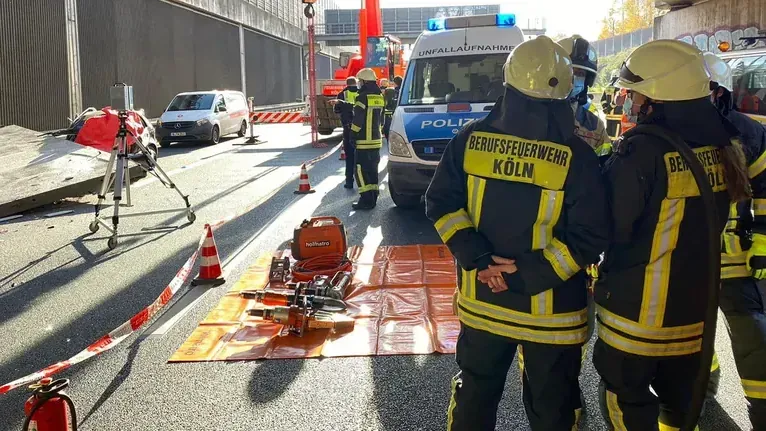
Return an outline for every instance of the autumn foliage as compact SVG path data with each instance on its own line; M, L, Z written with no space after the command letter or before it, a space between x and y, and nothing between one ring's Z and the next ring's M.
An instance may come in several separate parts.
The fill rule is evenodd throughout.
M613 0L607 15L602 21L602 28L598 39L604 39L615 36L628 33L645 28L652 27L654 18L657 16L657 10L654 6L654 0Z

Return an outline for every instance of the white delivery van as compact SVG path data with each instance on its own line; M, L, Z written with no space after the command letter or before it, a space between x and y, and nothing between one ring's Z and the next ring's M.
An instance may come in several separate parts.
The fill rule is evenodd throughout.
M418 205L432 178L436 167L447 144L460 128L472 121L485 117L492 108L497 98L503 95L503 66L511 50L525 40L522 30L516 26L514 14L495 14L433 19L428 21L428 29L420 35L414 45L400 92L399 103L394 113L389 138L388 183L393 202L400 207L412 207Z
M157 126L157 137L161 146L166 146L173 142L190 141L202 141L217 144L222 136L235 133L242 138L247 132L249 112L247 101L243 93L238 91L203 91L201 92L187 92L176 95L163 113Z

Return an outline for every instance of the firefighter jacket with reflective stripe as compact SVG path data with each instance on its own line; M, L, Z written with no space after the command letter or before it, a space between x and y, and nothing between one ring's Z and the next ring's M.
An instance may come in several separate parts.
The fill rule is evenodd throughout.
M358 91L357 86L347 86L342 92L338 94L337 99L349 102L347 103L339 104L334 107L334 112L340 115L341 121L343 125L349 125L352 123L353 115L353 106L355 102Z
M390 87L385 90L383 94L385 102L385 115L393 115L394 110L395 110L398 103L399 92L399 88Z
M380 149L382 145L382 134L381 129L383 122L384 99L377 84L373 83L365 83L360 89L355 101L353 110L354 114L351 129L354 134L356 146L357 150L374 149Z
M555 109L508 89L486 118L467 125L449 143L426 193L426 215L433 221L440 236L456 258L459 268L459 318L462 324L512 339L548 344L578 345L586 340L587 330L585 266L596 261L607 245L608 229L603 185L599 173L598 159L590 147L574 135L572 110L566 103ZM477 279L477 273L492 263L491 255L515 259L518 271L504 277L510 289L497 294ZM568 120L560 127L554 123L556 118Z
M598 115L590 111L583 105L578 104L575 111L575 134L587 143L596 152L598 156L604 156L610 154L612 149L611 139L608 135L605 124Z
M602 264L600 276L595 287L595 298L598 305L599 337L610 346L628 353L645 356L668 356L692 354L700 351L707 295L705 289L709 281L704 266L708 258L705 211L696 182L689 168L668 141L648 135L640 135L619 143L605 170L613 226L612 239ZM728 213L729 201L719 147L730 144L731 134L724 126L724 121L709 101L703 100L652 105L657 111L641 124L654 124L680 137L692 148L703 168L714 191L718 208L718 233L723 230Z
M766 234L766 131L761 123L737 111L729 111L727 118L739 132L738 143L741 144L748 164L748 171L754 200L743 203L732 204L730 209L728 222L722 236L721 278L726 279L752 276L746 265L746 255L751 245L752 233Z

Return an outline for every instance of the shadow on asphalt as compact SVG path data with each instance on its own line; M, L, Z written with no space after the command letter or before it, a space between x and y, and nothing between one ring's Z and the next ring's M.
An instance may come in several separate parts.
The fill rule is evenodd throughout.
M705 403L705 411L699 421L699 431L741 430L736 423L716 400L712 400Z

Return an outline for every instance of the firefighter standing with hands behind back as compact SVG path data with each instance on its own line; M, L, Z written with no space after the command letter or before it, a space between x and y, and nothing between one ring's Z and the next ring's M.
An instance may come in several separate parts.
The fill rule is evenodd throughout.
M579 398L581 348L587 336L585 265L597 260L609 240L605 202L597 156L587 144L575 135L574 116L567 99L572 87L572 67L567 51L547 37L542 36L516 46L504 65L504 93L487 117L467 125L449 142L426 194L426 214L456 259L460 270L457 307L461 326L455 353L460 372L452 381L452 397L448 411L448 430L494 430L498 405L518 345L524 348L523 399L531 430L570 430L575 424Z
M613 429L629 431L658 430L672 430L681 427L690 406L694 384L701 362L701 349L707 301L700 289L712 282L699 265L708 259L711 247L717 250L721 244L710 244L700 230L706 226L705 208L693 175L669 140L640 132L650 126L671 138L683 141L694 150L713 188L718 209L716 230L722 232L726 221L730 202L747 199L750 192L741 148L730 141L738 134L709 102L709 78L701 51L692 45L677 40L656 40L638 47L623 64L616 86L629 90L632 104L638 108L638 124L633 137L619 142L605 168L613 231L595 290L599 325L593 360L602 381L599 397L605 418Z
M343 91L338 94L337 99L348 102L347 104L336 104L334 107L334 112L340 115L343 128L343 149L346 156L345 181L344 188L349 189L353 189L354 175L355 146L351 129L353 117L353 108L358 92L356 77L351 77L346 80L346 86Z
M356 77L359 84L359 90L353 108L353 117L351 127L352 135L356 148L355 156L356 168L356 178L360 196L359 200L351 206L356 210L364 210L373 209L376 205L378 194L378 167L380 160L380 149L382 145L381 129L383 117L384 101L375 73L372 69L366 68L359 71ZM336 106L343 106L352 105L347 101L336 100L329 102Z

